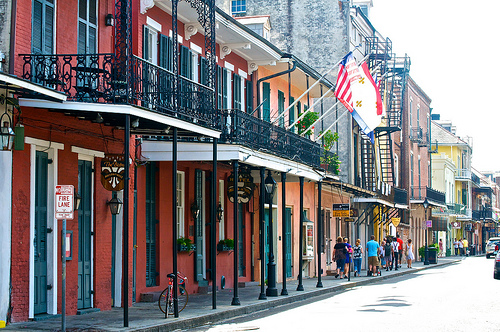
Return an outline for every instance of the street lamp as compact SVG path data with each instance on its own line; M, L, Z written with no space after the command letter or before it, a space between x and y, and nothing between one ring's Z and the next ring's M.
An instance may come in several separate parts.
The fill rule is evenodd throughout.
M429 260L428 241L428 237L427 218L427 209L429 206L429 204L427 198L424 199L423 205L425 213L425 252L424 265L429 265Z
M118 197L114 197L109 201L106 203L109 205L110 211L112 215L117 215L120 213L123 203Z
M13 147L14 140L15 134L13 130L12 129L12 121L10 116L6 111L1 115L0 120L0 150L7 151L11 151ZM5 117L6 119L3 118Z
M272 214L272 203L275 190L276 190L277 184L271 175L271 171L268 171L268 175L264 183L267 195L268 195L269 209L269 215L268 238L269 250L268 257L269 255L268 264L268 286L266 290L266 296L278 296L278 291L276 287L276 265L274 261L273 235Z

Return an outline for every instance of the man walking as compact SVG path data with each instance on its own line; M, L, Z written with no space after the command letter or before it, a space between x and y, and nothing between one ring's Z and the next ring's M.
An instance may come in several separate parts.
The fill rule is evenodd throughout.
M368 258L369 272L370 273L371 271L371 275L375 276L377 275L377 271L376 271L378 264L378 250L379 246L378 242L374 241L375 237L376 236L372 235L370 237L371 240L366 244Z
M465 256L467 257L469 256L468 247L468 240L465 238L463 238L463 241L462 241L464 249Z
M392 241L393 251L393 265L395 270L398 270L399 260L399 253L400 255L399 248L399 243L396 238L396 240Z
M459 250L459 244L457 240L457 238L455 238L454 245L455 254L456 256L460 253L458 252Z
M403 240L401 239L399 234L397 233L396 235L398 244L399 260L399 267L401 267L402 258L403 254Z

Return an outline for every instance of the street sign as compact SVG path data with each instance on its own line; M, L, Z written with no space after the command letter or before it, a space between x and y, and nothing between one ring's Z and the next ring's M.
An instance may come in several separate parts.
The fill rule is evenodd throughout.
M427 228L431 228L432 226L432 220L427 220L426 222L426 226Z
M55 218L59 220L66 219L73 219L74 217L73 211L74 205L74 185L56 185L55 192Z
M345 218L344 221L347 222L354 222L355 220L355 218L354 218L348 217L350 218Z

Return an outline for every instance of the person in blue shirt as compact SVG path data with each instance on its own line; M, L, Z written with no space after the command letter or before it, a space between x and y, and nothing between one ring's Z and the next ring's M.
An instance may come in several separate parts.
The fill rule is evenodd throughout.
M378 242L375 241L375 236L371 235L370 239L371 239L367 244L366 246L368 259L369 271L371 271L373 276L377 276L377 271L376 271L378 264L378 256L379 246Z

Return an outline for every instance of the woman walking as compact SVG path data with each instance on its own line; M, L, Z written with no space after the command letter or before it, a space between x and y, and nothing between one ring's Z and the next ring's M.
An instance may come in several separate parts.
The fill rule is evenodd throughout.
M337 267L336 271L337 273L335 277L337 279L340 274L340 279L344 279L344 271L346 256L346 247L344 243L343 242L343 238L339 236L334 247L334 257L333 257L336 262L336 267Z
M408 268L412 268L412 261L414 260L414 256L413 249L412 240L410 239L408 239L408 243L406 247L407 262L407 266Z
M361 271L361 267L363 251L363 248L360 243L361 243L360 239L357 239L353 248L353 252L354 272L354 277L359 276Z
M392 267L393 253L393 246L391 242L391 238L388 238L386 244L385 244L383 249L385 253L386 263L386 271L392 270L393 266Z
M353 251L352 247L348 242L348 238L346 237L345 236L343 240L347 251L346 256L345 266L344 270L346 275L348 275L349 272L350 274L350 264L352 261L352 256L351 258Z

